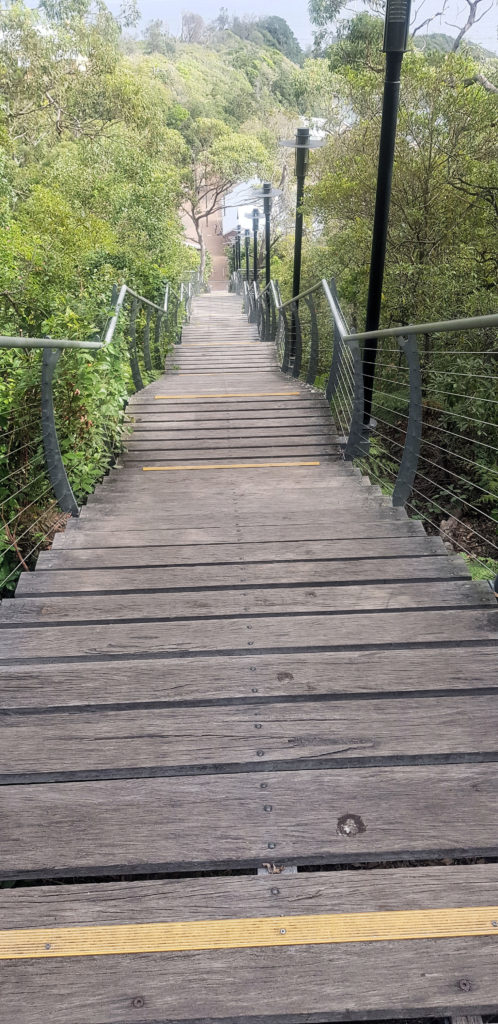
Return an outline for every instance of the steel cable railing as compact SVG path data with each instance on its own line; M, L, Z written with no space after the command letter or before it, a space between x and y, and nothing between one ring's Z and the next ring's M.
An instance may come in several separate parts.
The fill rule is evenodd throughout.
M423 521L429 533L438 533L447 544L467 557L475 575L492 580L498 571L498 334L498 314L385 329L368 333L350 333L338 302L334 283L323 280L284 304L275 281L260 292L257 284L244 286L244 305L250 319L257 324L261 340L275 342L282 371L324 392L331 405L345 459L354 460L378 485L395 506L404 506L410 515ZM364 348L373 336L379 340L372 398L372 416L366 424L364 412Z
M126 429L125 408L129 394L142 389L164 369L167 352L181 341L182 326L190 317L193 299L203 286L197 271L176 290L168 283L161 305L140 295L126 285L113 289L110 312L100 340L0 337L0 371L8 385L9 401L0 407L0 590L8 594L13 588L20 570L30 568L33 557L41 547L46 545L68 517L78 515L80 503L107 470L119 450ZM85 415L84 387L88 369L95 360L102 372L101 408L98 412L98 422L90 422ZM1 351L16 353L14 361L9 357L1 361ZM108 385L113 398L105 393ZM24 407L26 415L18 414Z

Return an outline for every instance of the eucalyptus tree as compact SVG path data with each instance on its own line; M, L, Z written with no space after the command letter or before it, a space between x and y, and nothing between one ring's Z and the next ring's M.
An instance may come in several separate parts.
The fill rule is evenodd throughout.
M246 132L233 130L219 119L197 118L187 124L184 132L189 148L189 162L184 184L183 207L191 226L195 242L199 245L201 273L205 273L206 249L203 229L208 218L221 210L226 196L238 183L256 176L264 176L271 165L269 152L258 138Z

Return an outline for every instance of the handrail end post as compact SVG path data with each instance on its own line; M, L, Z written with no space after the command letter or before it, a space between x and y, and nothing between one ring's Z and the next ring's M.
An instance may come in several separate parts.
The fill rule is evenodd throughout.
M53 394L53 383L54 373L61 354L61 349L44 349L42 359L41 386L41 415L42 439L46 468L56 498L61 510L75 518L79 516L80 510L67 476L60 449L55 421Z

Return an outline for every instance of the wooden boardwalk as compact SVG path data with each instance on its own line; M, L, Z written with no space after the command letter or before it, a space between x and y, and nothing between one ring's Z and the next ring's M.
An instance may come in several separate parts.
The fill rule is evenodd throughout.
M215 293L200 299L166 375L131 400L132 430L124 456L32 573L23 575L15 598L1 608L0 872L16 885L0 889L2 1019L11 1024L125 1024L317 1022L491 1013L498 1009L498 722L495 609L488 585L470 582L463 562L401 511L390 509L376 487L341 460L328 407L320 394L280 374L273 347L259 342L236 297ZM158 935L155 924L183 923Z

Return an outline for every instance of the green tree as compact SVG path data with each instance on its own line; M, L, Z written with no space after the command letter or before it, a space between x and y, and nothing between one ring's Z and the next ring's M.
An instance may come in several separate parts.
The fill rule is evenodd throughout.
M269 45L277 49L293 62L297 64L301 63L303 59L303 51L295 35L284 18L276 16L268 16L268 17L257 20L256 24L263 34L263 38L268 41Z
M335 39L339 16L346 7L346 0L308 0L308 8L311 21L317 30L315 34L315 50L320 52ZM456 51L464 38L474 25L489 13L493 6L493 1L490 6L486 0L466 0L467 7L463 11L459 11L460 24L456 25L451 22L452 27L458 29L457 36L451 39L451 50ZM445 15L446 4L442 4L442 10L436 12L423 2L418 6L411 25L411 31L413 36L427 27L434 21ZM369 14L385 13L385 0L366 0L366 4Z
M498 167L494 140L496 113L494 96L479 83L480 67L471 56L455 54L426 56L415 50L405 56L396 148L383 306L383 323L404 323L485 313L492 308L493 280L498 268L496 234L498 207ZM371 33L367 33L363 47L351 37L331 48L334 90L337 98L336 117L330 123L331 140L318 159L320 177L310 192L309 205L323 225L319 258L337 278L352 313L360 323L365 304L374 204L383 76L381 66L377 67ZM487 75L497 77L497 71L490 68Z
M148 24L144 31L144 50L146 54L157 53L165 55L172 55L175 51L175 45L174 41L169 34L166 24L160 19L155 19Z
M251 178L268 170L270 163L268 152L258 139L247 134L233 131L220 120L198 118L189 125L188 134L190 145L190 164L184 187L184 209L187 214L200 250L200 269L204 273L206 254L203 226L206 220L222 208L224 198L238 182Z

